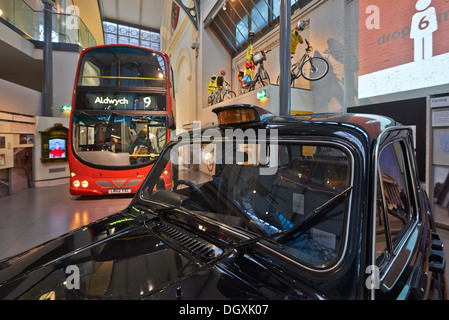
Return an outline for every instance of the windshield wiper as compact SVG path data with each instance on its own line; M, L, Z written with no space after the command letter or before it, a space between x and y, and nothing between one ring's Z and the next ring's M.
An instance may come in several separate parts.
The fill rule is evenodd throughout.
M295 238L302 234L305 230L309 229L311 225L315 224L317 220L321 219L325 216L324 213L334 208L334 205L338 203L345 198L347 194L351 191L353 187L351 186L339 194L338 194L322 205L316 208L307 214L305 218L291 228L284 231L282 235L276 241L281 243L291 238Z
M143 207L139 205L134 205L133 204L132 209L138 213L138 214L137 218L141 218L140 219L144 224L149 221L154 219L150 219L147 214L151 214L158 217L159 219L163 214L164 212L172 210L177 208L176 206L170 205L156 209L145 207Z
M287 230L283 230L269 234L264 235L247 239L234 244L233 249L240 250L246 247L251 244L256 243L263 240L275 239L276 242L281 243L291 238L295 238L302 234L304 231L309 229L311 225L315 224L317 220L322 219L325 217L324 213L334 208L335 204L339 203L352 189L352 186L346 189L342 192L338 194L322 205L309 212L303 220L299 222L291 228ZM276 239L274 238L279 237Z

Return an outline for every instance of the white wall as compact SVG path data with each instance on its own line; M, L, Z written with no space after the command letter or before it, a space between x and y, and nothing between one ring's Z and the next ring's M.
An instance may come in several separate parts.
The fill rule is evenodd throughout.
M60 106L65 105L71 105L78 58L79 54L74 52L54 51L53 60L53 116L58 117L69 117L70 113L62 112ZM42 115L42 93L4 80L0 78L0 110L3 111L31 115Z
M181 127L194 121L196 117L196 85L195 68L196 64L194 54L190 47L196 36L194 29L185 15L181 10L177 28L173 30L171 24L171 10L172 6L171 1L164 2L164 15L162 20L161 33L161 50L169 54L171 66L173 70L174 77L176 104L175 119L177 127Z
M171 10L172 6L171 1L164 2L164 15L161 28L161 50L165 52L170 56L172 68L174 72L176 95L176 119L177 127L189 127L195 121L200 119L203 108L207 107L207 92L208 82L213 74L219 74L222 69L227 73L226 80L231 83L232 70L231 67L231 57L215 36L209 29L204 29L200 24L200 32L197 32L188 18L181 9L180 17L177 28L174 31L171 26ZM207 15L215 2L211 0L206 0L201 2L201 16L199 20L201 23ZM199 43L199 48L197 52L191 48L193 43Z
M13 113L18 113L30 115L41 115L41 106L42 96L41 92L36 91L7 81L0 78L0 110Z
M269 85L245 94L240 95L233 99L233 103L238 104L244 104L255 105L265 109L274 114L280 114L279 91L279 86L275 85ZM314 96L312 92L313 91L296 88L292 88L291 93L291 100L297 102L297 106L292 106L291 114L312 113L314 110ZM217 119L216 114L211 111L215 108L228 105L228 101L226 101L203 109L200 120L202 127L204 127L217 124ZM267 98L259 99L257 97L257 93L262 90L267 90Z
M344 42L344 34L346 22L345 8L347 1L335 0L317 0L312 2L304 8L292 13L292 31L300 19L308 21L310 25L300 34L310 42L314 50L312 56L323 57L329 61L330 65L329 73L321 80L314 82L310 82L300 78L295 83L295 87L305 89L311 89L314 97L314 112L341 112L345 110L344 99L344 76L345 70L344 59L345 55ZM279 67L280 63L279 59L280 43L279 27L276 27L263 38L253 44L253 52L269 50L264 66L270 75L271 83L275 84L280 72ZM237 74L238 70L243 69L246 61L246 50L235 57L232 62L234 73ZM305 44L299 44L291 63L299 61L307 48ZM302 107L292 97L292 110ZM239 81L235 80L233 84L237 87Z
M71 105L72 99L73 88L79 54L78 52L72 52L53 50L53 101L54 111L53 115L56 117L67 117L70 115L61 113L60 105ZM41 107L42 101L42 93L1 79L0 80L0 110L17 113L33 115L42 115ZM0 45L4 42L20 51L41 62L43 58L43 50L35 48L34 44L24 38L4 25L0 23Z
M292 13L292 27L301 19L306 19L310 23L307 29L303 31L303 36L309 40L313 47L315 56L320 56L325 58L329 61L331 69L326 77L316 82L301 81L295 86L312 90L314 104L313 112L344 112L350 107L375 103L407 99L449 92L449 84L442 86L358 100L358 61L359 1L323 0L315 0L304 8ZM198 37L200 44L198 60L195 60L194 53L190 47L197 37L196 32L190 25L182 12L179 26L185 19L186 23L182 28L189 27L176 38L176 34L166 37L175 72L180 63L184 65L177 72L191 72L193 81L198 80L197 90L198 98L191 91L194 86L190 81L185 81L185 74L180 77L182 83L177 83L178 95L183 101L178 100L178 104L182 104L183 121L189 122L198 111L201 117L201 110L207 107L207 85L211 75L219 73L221 69L226 71L226 80L232 84L232 89L237 93L239 92L237 74L238 70L244 68L246 52L242 52L232 59L209 28L201 28ZM254 51L271 49L267 56L265 67L270 74L271 82L275 83L279 73L279 28L277 27L260 40L254 44ZM200 23L206 17L216 1L212 0L201 1L201 14ZM168 22L170 18L171 2L167 1L166 21L165 28L170 30ZM292 61L298 61L304 52L305 45L299 45L296 55ZM196 111L187 115L185 109L193 109ZM183 64L190 59L191 64L188 68ZM292 100L292 109L299 108ZM184 55L185 59L179 57L180 52ZM191 71L182 71L184 67ZM190 92L182 94L186 89Z
M79 57L79 53L77 52L58 51L54 50L53 53L53 117L70 117L70 112L61 112L61 106L66 105L71 105L72 101L73 91Z
M201 93L201 104L202 108L207 107L208 85L212 75L219 75L222 70L226 72L224 79L231 84L231 90L236 91L237 88L233 85L234 79L237 78L237 73L233 72L232 65L232 58L223 45L219 42L217 38L210 28L202 29L200 47L200 54L199 56L201 63L199 67L199 73L200 77L199 82L199 89ZM203 15L202 20L207 16Z

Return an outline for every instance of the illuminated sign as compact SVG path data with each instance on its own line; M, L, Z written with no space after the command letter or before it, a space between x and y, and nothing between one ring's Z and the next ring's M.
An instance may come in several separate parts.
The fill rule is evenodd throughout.
M220 125L239 124L251 122L258 122L262 121L266 118L274 115L265 109L251 105L232 105L228 106L215 108L211 111L217 114L218 122Z
M260 90L262 91L257 92L257 99L262 99L267 97L267 91L265 90Z
M102 104L113 105L117 106L118 104L125 105L129 104L129 103L128 99L124 98L118 99L110 99L109 97L103 98L105 97L97 97L95 101L96 105L97 103Z
M71 111L71 106L69 105L65 105L67 106L61 106L61 111Z
M359 86L358 91L359 99L435 86L449 83L449 73L444 71L449 67L449 42L447 38L449 31L449 0L407 0L395 1L393 6L391 0L360 0L359 37Z

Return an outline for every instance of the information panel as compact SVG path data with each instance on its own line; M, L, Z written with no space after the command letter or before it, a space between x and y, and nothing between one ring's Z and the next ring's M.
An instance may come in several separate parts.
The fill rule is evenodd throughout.
M433 211L435 222L442 225L449 226L449 95L443 95L445 96L431 97L430 102L432 117L432 156L433 180L430 195L433 195L432 204Z

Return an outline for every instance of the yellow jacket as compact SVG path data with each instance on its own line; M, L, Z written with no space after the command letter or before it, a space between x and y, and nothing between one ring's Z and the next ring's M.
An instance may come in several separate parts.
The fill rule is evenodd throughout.
M294 55L296 51L296 48L299 42L301 44L304 42L300 34L295 31L291 32L291 54Z

